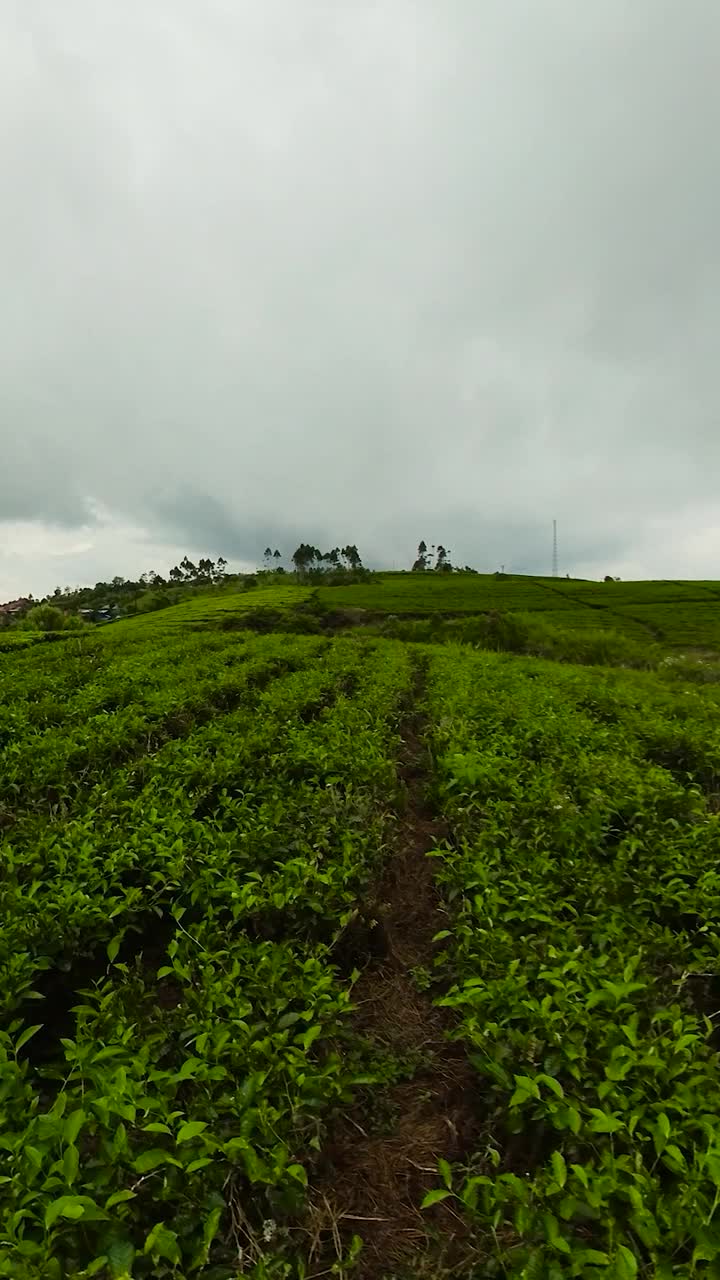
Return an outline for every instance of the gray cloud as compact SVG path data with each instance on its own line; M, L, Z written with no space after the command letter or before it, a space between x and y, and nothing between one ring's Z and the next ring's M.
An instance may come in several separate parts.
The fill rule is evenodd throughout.
M626 571L662 575L678 553L672 520L688 535L685 575L705 573L718 542L715 476L720 457L718 373L720 179L713 160L720 115L720 8L714 0L596 0L581 6L574 0L389 0L341 5L326 0L156 1L69 0L64 6L5 0L0 55L0 431L0 519L88 525L88 500L147 530L148 543L173 543L253 559L267 542L356 540L370 560L407 562L420 535L449 544L463 562L547 569L552 516L560 520L568 568L603 572L609 557ZM120 536L109 572L123 569Z
M255 518L249 517L241 506L235 509L220 502L213 496L188 487L180 493L157 494L152 501L153 524L166 532L171 544L183 546L189 542L214 556L224 555L235 560L259 563L266 545L282 547L284 556L288 557L303 538L305 531L286 521L281 511L277 515ZM312 531L317 541L327 545L329 534L318 522Z

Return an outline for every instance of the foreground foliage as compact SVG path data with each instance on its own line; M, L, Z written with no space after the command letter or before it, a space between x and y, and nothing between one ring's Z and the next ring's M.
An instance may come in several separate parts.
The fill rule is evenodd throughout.
M444 1169L445 1184L428 1201L455 1196L494 1260L483 1274L528 1277L717 1276L720 1256L720 1141L720 1074L716 1050L720 828L713 805L707 804L720 772L720 720L717 706L693 690L668 691L649 676L583 674L577 670L456 650L433 658L429 700L440 801L451 825L452 842L434 854L455 922L445 942L452 987L442 1002L460 1014L459 1028L487 1090L486 1145L466 1171Z
M480 1081L478 1115L463 1161L445 1164L425 1206L431 1228L464 1221L464 1280L488 1276L546 1280L708 1277L720 1275L720 1074L718 1062L720 855L720 686L702 664L648 657L654 672L556 664L470 645L410 645L364 632L333 639L309 592L297 586L251 590L252 605L219 595L139 620L3 653L0 679L0 1275L26 1280L141 1277L276 1280L311 1276L299 1228L331 1115L406 1063L367 1067L346 1028L363 947L347 950L347 935L387 851L389 810L409 794L396 765L406 716L425 716L433 806L447 823L448 839L430 851L447 912L434 976ZM497 615L498 650L531 628L526 617ZM362 1245L358 1236L327 1272L349 1277ZM323 630L317 634L251 633L262 621ZM434 991L430 955L416 980Z
M383 845L383 810L394 789L395 722L410 674L402 647L247 635L239 640L183 638L177 645L53 650L42 664L5 673L4 797L0 945L2 1027L0 1035L0 1274L16 1277L208 1275L240 1274L264 1219L279 1217L301 1203L308 1156L320 1144L324 1113L352 1085L352 1065L338 1051L337 1036L350 999L349 981L338 981L327 958Z

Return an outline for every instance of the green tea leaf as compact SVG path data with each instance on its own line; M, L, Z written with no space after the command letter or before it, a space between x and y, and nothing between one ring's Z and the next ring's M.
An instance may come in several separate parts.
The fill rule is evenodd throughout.
M198 1121L188 1121L181 1126L176 1137L176 1141L179 1145L184 1142L189 1141L201 1134L207 1127L207 1123Z
M453 1194L449 1189L435 1189L426 1194L421 1204L421 1209L428 1208L446 1199Z
M49 1230L60 1217L74 1220L86 1217L93 1220L105 1216L92 1198L86 1196L64 1195L54 1200L46 1207L45 1216L45 1228Z
M302 1037L303 1050L306 1052L314 1042L322 1033L322 1028L318 1023L308 1028Z
M15 1044L15 1052L19 1053L22 1048L28 1043L31 1038L37 1034L37 1032L41 1030L44 1024L36 1024L25 1029L18 1039Z
M600 1110L596 1108L589 1108L593 1118L590 1122L589 1128L592 1132L599 1133L613 1133L623 1128L624 1126L622 1121L616 1117Z
M65 1150L63 1157L63 1174L68 1185L72 1186L78 1173L79 1161L79 1153L77 1147L73 1145L68 1145Z
M76 1109L67 1116L63 1130L63 1137L65 1142L70 1144L75 1143L86 1117L84 1109Z
M156 1257L164 1258L175 1264L180 1263L181 1257L177 1234L166 1226L163 1222L159 1222L153 1227L146 1240L144 1247L144 1252L149 1253Z
M614 1261L614 1274L617 1280L632 1280L637 1275L638 1269L638 1263L635 1255L625 1246L619 1245Z
M140 1154L133 1163L134 1170L140 1174L144 1174L164 1165L169 1163L174 1165L179 1166L179 1161L170 1156L168 1152L162 1149L150 1149Z
M297 1012L290 1012L281 1016L278 1021L277 1025L279 1030L284 1030L296 1024L300 1019L300 1014Z
M554 1215L550 1213L544 1213L543 1218L547 1240L549 1244L559 1252L569 1255L571 1251L570 1246L561 1233L558 1221Z
M109 1210L119 1204L126 1202L135 1198L137 1193L128 1189L113 1192L108 1198L105 1203L105 1209Z
M212 1210L205 1220L203 1231L203 1245L205 1260L207 1259L211 1245L217 1233L219 1226L223 1210L218 1206Z
M666 1148L671 1132L671 1128L669 1120L665 1113L659 1113L653 1132L653 1139L655 1150L657 1155L661 1155Z
M554 1176L557 1183L561 1189L565 1186L567 1179L567 1168L565 1160L561 1152L557 1150L552 1153L551 1160L551 1164Z
M129 1280L135 1256L135 1249L132 1243L126 1239L114 1238L106 1248L112 1280Z
M540 1094L539 1089L534 1079L526 1076L516 1075L514 1077L516 1087L515 1091L510 1099L509 1105L512 1107L521 1105L531 1099L540 1099Z
M562 1086L559 1081L552 1076L543 1073L537 1076L538 1083L541 1082L555 1094L558 1098L562 1099L564 1096L564 1091Z

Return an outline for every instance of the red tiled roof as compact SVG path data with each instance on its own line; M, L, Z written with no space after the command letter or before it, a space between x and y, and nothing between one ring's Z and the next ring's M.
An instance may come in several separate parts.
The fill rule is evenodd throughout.
M0 605L0 611L4 612L8 612L24 608L31 602L25 598L14 600Z

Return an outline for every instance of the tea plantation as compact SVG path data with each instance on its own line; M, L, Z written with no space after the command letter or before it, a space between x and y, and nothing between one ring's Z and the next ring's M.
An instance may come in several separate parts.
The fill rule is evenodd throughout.
M649 637L671 646L720 648L720 582L587 582L582 580L457 573L437 574L396 573L380 575L368 584L320 590L321 601L334 607L352 607L374 612L421 616L436 613L466 615L490 611L534 612L565 628L610 627L624 634Z
M19 1280L165 1278L317 1280L321 1277L586 1280L720 1276L720 661L720 583L614 583L400 574L338 588L274 587L195 598L185 605L63 637L31 637L0 654L0 1275Z

